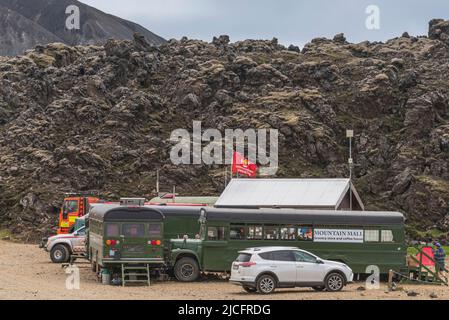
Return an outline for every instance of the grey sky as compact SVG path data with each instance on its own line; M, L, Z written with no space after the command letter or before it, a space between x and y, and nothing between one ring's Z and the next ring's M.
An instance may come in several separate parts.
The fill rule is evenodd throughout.
M179 39L183 36L210 41L214 35L229 34L232 41L247 39L269 39L276 37L285 45L292 44L303 45L316 37L330 37L343 31L350 42L358 42L366 40L375 41L383 41L401 35L405 30L414 35L427 35L428 23L432 18L449 19L449 1L444 0L304 0L80 0L103 11L138 23L166 39L175 38ZM380 9L380 30L369 30L364 26L368 16L365 12L368 5L377 5Z

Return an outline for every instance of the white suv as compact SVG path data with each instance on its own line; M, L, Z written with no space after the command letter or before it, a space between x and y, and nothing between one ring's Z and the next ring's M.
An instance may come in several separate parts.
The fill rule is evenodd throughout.
M242 285L244 290L251 293L258 292L264 294L270 294L277 288L311 287L317 291L321 291L325 290L333 292L340 291L348 283L353 281L353 273L350 267L342 263L324 260L306 251L297 248L285 247L265 247L263 248L254 248L241 251L236 261L232 264L231 282L237 284Z

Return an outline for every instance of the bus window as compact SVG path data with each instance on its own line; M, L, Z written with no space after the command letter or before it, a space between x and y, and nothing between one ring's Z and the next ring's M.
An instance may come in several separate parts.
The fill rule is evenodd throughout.
M365 242L379 242L379 230L365 230Z
M313 228L311 227L299 227L298 230L298 239L301 241L313 241Z
M119 237L119 226L116 224L107 224L106 227L106 236L109 237Z
M284 240L296 240L296 228L294 227L283 227L285 228L281 228L281 239Z
M160 237L161 235L161 225L159 224L150 224L149 227L149 237Z
M145 236L145 228L144 224L124 224L123 227L123 235L126 237L136 238Z
M264 230L265 232L265 240L279 240L279 228L276 226L265 226Z
M241 226L242 227L236 226L231 226L230 231L230 239L233 240L244 240L246 235L245 234L245 227Z
M381 241L384 242L394 242L394 238L392 230L382 230L381 233Z
M213 241L221 241L226 240L225 237L225 228L223 227L208 227L208 240Z
M263 227L261 226L252 226L248 228L248 240L262 240L263 238Z

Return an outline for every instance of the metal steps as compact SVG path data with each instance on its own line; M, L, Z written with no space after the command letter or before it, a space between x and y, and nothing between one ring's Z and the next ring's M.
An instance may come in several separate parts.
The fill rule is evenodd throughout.
M126 264L121 264L122 274L122 286L126 286L127 283L134 283L134 284L138 283L145 284L150 286L150 268L148 264L138 264L134 265Z

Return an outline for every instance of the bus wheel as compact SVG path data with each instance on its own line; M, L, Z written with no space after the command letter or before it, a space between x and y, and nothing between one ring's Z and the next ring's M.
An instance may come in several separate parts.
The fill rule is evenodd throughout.
M65 263L69 261L69 252L66 246L60 244L53 247L50 253L50 257L53 263Z
M185 282L193 282L197 280L199 278L200 274L199 266L196 260L192 258L188 257L186 257L179 259L176 263L174 269L175 277L176 277L178 281Z

